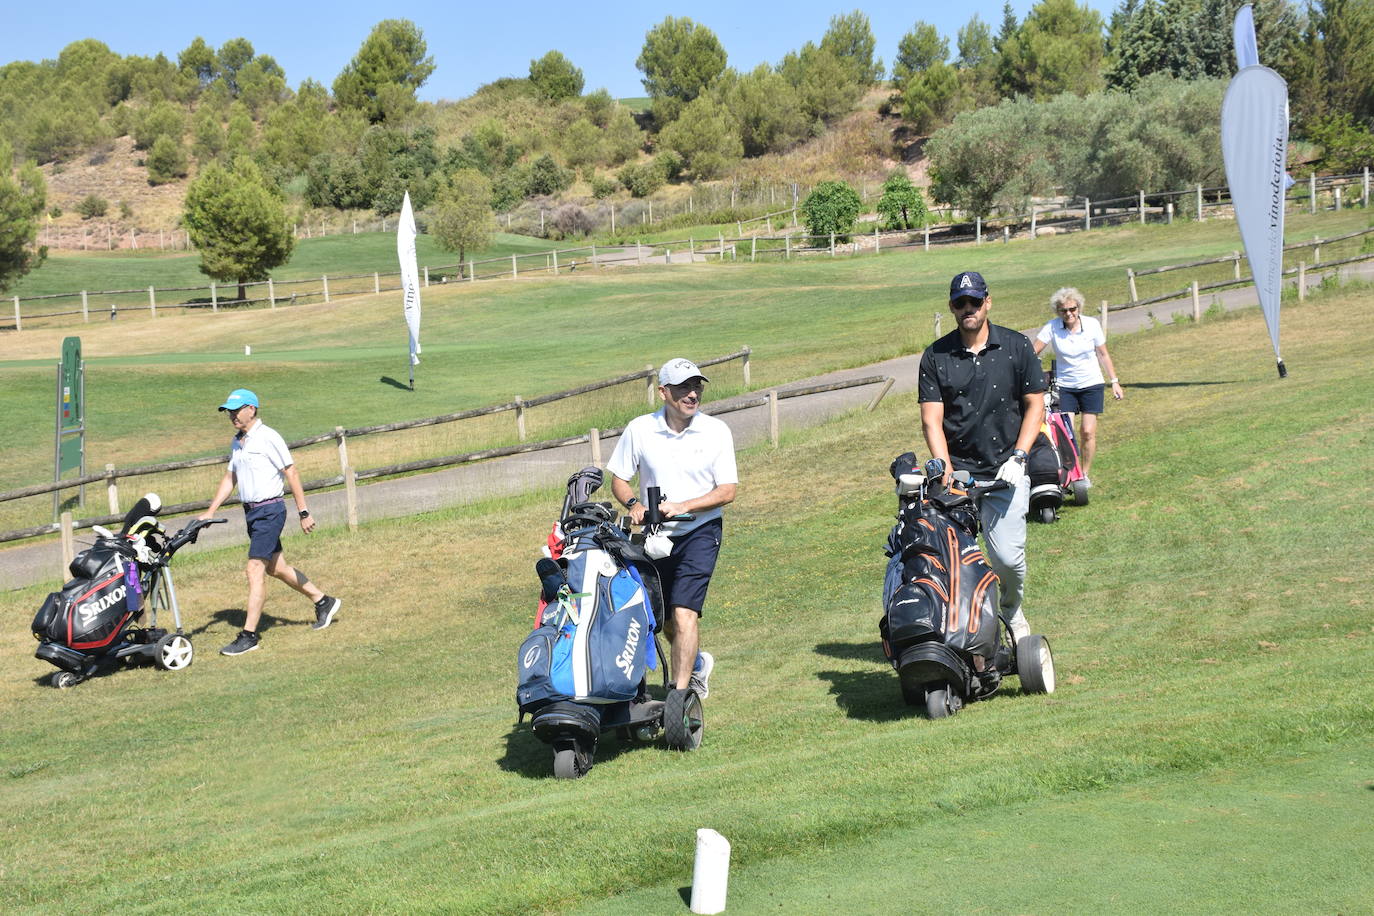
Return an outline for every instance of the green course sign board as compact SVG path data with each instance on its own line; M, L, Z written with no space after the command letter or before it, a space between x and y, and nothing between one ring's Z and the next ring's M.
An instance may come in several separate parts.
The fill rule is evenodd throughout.
M79 337L68 337L63 340L60 374L60 393L58 421L59 429L65 432L80 430L84 425L84 408L83 369L81 351L81 342Z

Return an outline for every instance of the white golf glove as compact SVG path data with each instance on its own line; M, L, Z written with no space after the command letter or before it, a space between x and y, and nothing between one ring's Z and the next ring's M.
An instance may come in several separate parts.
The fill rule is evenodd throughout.
M1024 457L1013 456L1000 466L995 479L1004 481L1014 488L1026 477L1025 461Z

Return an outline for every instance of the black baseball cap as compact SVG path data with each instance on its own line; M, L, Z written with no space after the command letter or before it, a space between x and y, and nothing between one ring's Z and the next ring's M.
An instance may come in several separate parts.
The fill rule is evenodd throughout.
M950 282L950 302L962 297L969 297L979 299L985 299L988 295L987 285L980 273L972 271L958 273Z

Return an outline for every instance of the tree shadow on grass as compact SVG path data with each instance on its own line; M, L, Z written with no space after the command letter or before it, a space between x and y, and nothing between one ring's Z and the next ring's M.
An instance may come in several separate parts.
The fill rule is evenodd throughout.
M876 641L851 643L831 642L816 645L814 651L818 654L838 659L873 663L881 665L880 669L818 671L817 677L830 683L830 693L835 697L837 706L850 718L868 721L894 721L910 717L915 712L904 703L897 678L883 654L880 646Z
M410 393L412 390L409 384L401 382L388 376L379 377L379 383L391 386Z

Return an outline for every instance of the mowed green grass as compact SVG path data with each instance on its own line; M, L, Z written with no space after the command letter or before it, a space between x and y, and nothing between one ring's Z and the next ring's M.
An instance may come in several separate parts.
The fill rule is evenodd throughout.
M88 467L134 466L222 452L225 425L212 409L232 387L251 387L263 398L265 419L291 439L348 427L430 416L558 391L685 354L703 359L752 346L754 388L921 350L932 338L936 313L950 329L946 305L948 277L963 269L979 268L992 284L995 320L1015 327L1032 328L1048 317L1048 294L1066 283L1082 288L1089 302L1125 299L1125 266L1179 262L1225 251L1237 244L1232 223L1216 222L1121 228L1028 242L780 262L607 269L525 282L434 285L424 291L423 356L414 393L397 385L407 381L406 337L399 292L289 308L211 315L202 312L31 330L0 336L0 488L15 488L51 477L54 369L64 336L80 334L87 364ZM629 391L609 414L572 403L543 409L543 435L624 421L642 401ZM1292 220L1290 236L1332 235L1369 223L1367 214L1348 212ZM499 445L486 428L453 429L450 452ZM720 372L715 397L741 388L738 367ZM513 422L505 422L499 434L513 439Z
M346 603L336 626L315 633L307 603L274 585L262 650L233 660L212 654L242 623L240 551L186 551L176 566L180 598L201 655L181 674L129 669L61 693L38 683L49 672L22 635L43 594L37 588L0 596L0 704L0 900L10 912L92 911L117 898L144 912L684 912L696 827L713 826L733 842L732 912L1155 911L1358 912L1374 894L1367 823L1374 801L1366 751L1374 728L1374 645L1368 457L1374 438L1374 342L1365 334L1333 334L1324 314L1357 328L1374 319L1374 294L1332 291L1290 310L1284 351L1291 377L1275 379L1259 312L1119 337L1112 345L1128 394L1104 419L1092 504L1031 530L1027 615L1054 644L1061 688L1052 696L1022 696L1015 687L944 722L928 722L906 709L876 642L883 541L895 507L886 466L917 441L916 403L909 395L741 455L742 495L729 510L724 551L702 627L717 661L703 747L690 755L606 740L586 780L554 782L548 749L513 721L514 654L531 620L535 559L560 495L554 494L288 539L287 556Z
M80 311L79 291L142 290L142 301L127 300L146 309L146 288L208 287L210 280L199 271L200 258L197 252L166 252L146 249L137 251L91 252L52 251L42 266L21 278L6 295L24 297L76 292L75 308ZM317 280L325 274L334 277L398 272L395 232L370 232L298 239L290 261L270 273L275 281ZM497 232L487 250L466 253L468 258L479 259L536 253L563 246L542 239ZM458 254L443 250L431 235L418 235L417 260L422 272L426 265L434 268L457 265ZM70 300L58 305L31 302L23 305L24 316L72 309ZM174 292L161 295L163 306L184 299ZM105 299L90 302L92 309L109 306ZM220 284L222 298L233 284Z

